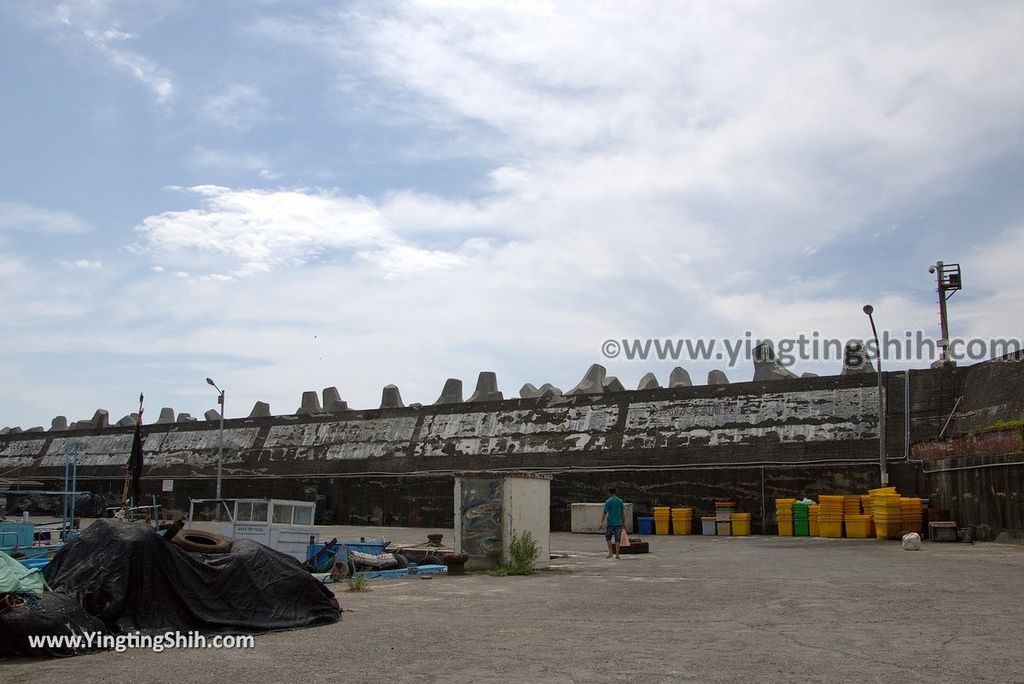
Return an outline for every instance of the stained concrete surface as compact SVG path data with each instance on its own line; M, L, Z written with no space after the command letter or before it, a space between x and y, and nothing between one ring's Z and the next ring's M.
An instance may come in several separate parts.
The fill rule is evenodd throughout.
M456 576L372 582L370 592L351 593L334 584L345 613L341 622L324 627L257 636L255 650L102 653L62 660L0 660L0 679L47 681L124 681L140 676L151 682L215 681L308 682L357 680L474 682L485 681L1022 681L1024 668L1019 651L1019 628L1024 618L1024 548L997 544L926 544L920 552L904 552L896 542L824 539L649 537L651 554L606 560L600 535L552 534L552 569L527 577ZM419 543L429 529L333 527L321 530L327 538L384 535L400 543Z

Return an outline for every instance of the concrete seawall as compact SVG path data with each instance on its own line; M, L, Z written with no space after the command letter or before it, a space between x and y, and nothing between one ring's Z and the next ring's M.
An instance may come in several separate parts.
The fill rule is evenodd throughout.
M640 511L655 505L689 505L706 512L715 497L734 498L757 519L775 496L863 490L878 484L878 390L873 373L705 386L385 409L225 420L224 495L317 498L324 523L387 519L402 524L451 525L453 472L511 469L551 472L553 529L568 529L570 502L602 500L604 487L615 482ZM78 443L81 488L119 496L132 440L131 426L0 436L0 474L59 485L67 445ZM897 486L909 493L928 495L918 467L903 460L909 442L938 437L972 369L911 371L908 398L905 372L885 374L884 394L887 453ZM168 508L185 508L189 497L212 496L217 455L218 421L144 425L145 474L142 485ZM977 402L975 415L1000 413ZM173 480L173 493L161 492L163 480ZM987 386L993 385L992 369L985 369ZM1003 370L1019 371L1020 364L1006 364Z

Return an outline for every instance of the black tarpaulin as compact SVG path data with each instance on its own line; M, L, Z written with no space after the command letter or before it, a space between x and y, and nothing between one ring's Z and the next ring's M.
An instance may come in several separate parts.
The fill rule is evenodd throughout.
M102 519L87 527L78 539L63 547L43 571L52 590L74 596L90 615L96 616L112 631L162 632L167 630L215 632L252 632L296 628L334 622L340 619L340 608L333 593L291 557L248 540L234 541L230 554L206 555L188 553L165 541L145 525Z
M107 632L103 622L88 614L73 596L57 592L47 592L40 598L24 597L24 605L0 613L0 655L33 655L66 656L79 654L96 648L89 648L84 640L87 633L101 635ZM68 644L34 645L30 643L29 636L80 637L79 647Z

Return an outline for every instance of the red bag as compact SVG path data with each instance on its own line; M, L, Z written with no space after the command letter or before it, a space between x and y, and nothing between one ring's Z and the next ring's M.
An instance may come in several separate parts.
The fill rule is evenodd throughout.
M619 544L620 548L630 546L629 538L624 526L621 531L620 536Z

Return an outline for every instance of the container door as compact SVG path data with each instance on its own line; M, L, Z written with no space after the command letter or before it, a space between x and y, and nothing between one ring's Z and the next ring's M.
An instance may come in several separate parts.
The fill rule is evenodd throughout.
M468 555L467 568L490 568L500 563L502 555L501 516L502 510L502 480L495 478L467 478L462 480L461 513L460 518L462 551Z

